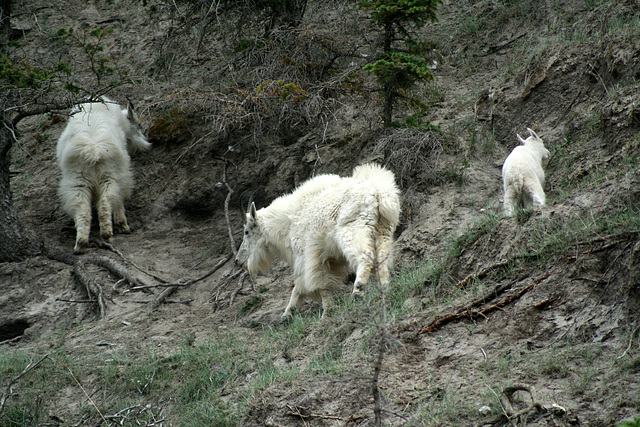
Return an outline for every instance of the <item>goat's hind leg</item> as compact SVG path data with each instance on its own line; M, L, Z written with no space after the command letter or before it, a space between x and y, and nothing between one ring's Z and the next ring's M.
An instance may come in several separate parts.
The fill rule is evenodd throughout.
M380 285L384 287L387 287L389 283L391 265L393 261L393 237L385 235L379 235L377 242L377 254L374 262L377 269L377 275Z
M515 213L518 208L518 198L519 196L513 186L509 186L505 189L504 196L503 206L506 217L513 217Z
M91 223L91 201L90 197L84 194L78 194L78 203L76 208L76 212L74 216L74 222L76 230L76 239L74 249L74 254L79 254L84 253L89 243L89 239Z
M345 251L345 255L349 263L355 270L356 276L352 293L353 297L361 297L366 284L368 283L375 264L375 257L373 235L373 231L367 227L354 228L352 231L352 239L349 243Z
M130 233L130 228L127 222L125 213L124 204L122 198L118 198L114 203L113 207L114 211L114 224L115 228L118 233L126 233L126 234Z
M91 190L85 185L80 184L72 185L66 185L64 183L61 191L66 195L62 198L65 206L65 210L72 215L76 231L76 237L74 249L74 254L80 254L85 251L89 243L89 239L91 223Z
M113 202L119 198L119 188L112 179L104 179L100 184L97 205L98 216L101 236L104 241L108 243L112 242L113 232L113 225L112 221L113 213Z

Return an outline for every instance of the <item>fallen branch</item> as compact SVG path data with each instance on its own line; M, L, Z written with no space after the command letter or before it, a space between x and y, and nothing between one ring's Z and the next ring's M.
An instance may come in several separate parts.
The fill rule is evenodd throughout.
M118 255L121 259L131 265L139 271L150 277L151 277L158 281L162 283L167 283L166 280L156 275L145 270L129 259L128 259L117 249L111 244L102 242L101 245L102 247L111 251ZM143 284L142 285L134 286L135 289L143 289L155 287L153 285ZM138 281L141 279L137 279Z
M501 300L492 305L476 310L471 309L480 301L488 301L494 298L496 294L495 290L489 294L475 301L454 313L438 316L429 323L416 332L422 334L428 332L432 332L447 323L464 318L474 318L482 316L489 312L502 307L519 298L534 287L537 284L546 278L550 274L546 274L541 276L536 280L514 293L509 295ZM507 286L512 287L511 284Z
M131 274L126 266L113 259L106 256L93 255L85 258L86 261L103 268L120 278L125 280L132 286L146 286L147 284Z
M47 354L44 356L35 363L29 363L18 376L12 379L9 383L4 392L0 401L0 414L2 414L5 408L6 403L9 398L12 394L12 389L13 385L17 383L17 381L30 372L39 366L41 362L48 358L49 354Z

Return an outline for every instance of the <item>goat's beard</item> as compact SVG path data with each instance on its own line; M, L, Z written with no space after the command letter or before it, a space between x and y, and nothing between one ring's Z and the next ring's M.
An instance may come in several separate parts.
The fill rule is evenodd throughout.
M250 275L254 276L260 274L266 274L270 269L272 264L275 257L269 247L256 247L249 257L246 264L246 268Z

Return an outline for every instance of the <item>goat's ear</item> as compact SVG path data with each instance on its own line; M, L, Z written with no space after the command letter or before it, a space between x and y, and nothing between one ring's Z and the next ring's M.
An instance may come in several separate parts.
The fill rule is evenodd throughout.
M251 203L250 212L250 217L254 222L257 218L257 214L255 204L254 202Z
M517 133L517 137L522 144L525 144L525 140L518 134Z
M131 121L137 121L137 116L134 109L133 103L129 100L128 102L127 109L127 118Z
M534 137L539 140L541 140L541 139L532 129L528 128L526 129L529 131L530 135Z

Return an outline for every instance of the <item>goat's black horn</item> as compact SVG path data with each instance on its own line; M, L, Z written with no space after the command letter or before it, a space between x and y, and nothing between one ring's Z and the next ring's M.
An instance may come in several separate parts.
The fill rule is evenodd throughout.
M257 191L258 190L254 190L251 194L249 198L249 199L247 207L247 212L249 212L251 208L251 205L254 199L254 196Z

